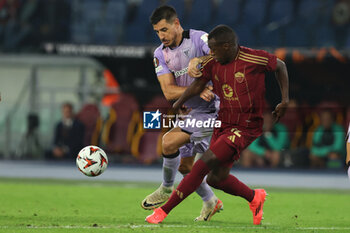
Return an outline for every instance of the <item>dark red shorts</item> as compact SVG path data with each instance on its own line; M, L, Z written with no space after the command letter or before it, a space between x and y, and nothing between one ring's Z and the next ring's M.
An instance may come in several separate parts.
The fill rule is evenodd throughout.
M232 167L235 161L239 159L241 151L242 151L252 143L257 137L261 135L261 129L258 128L254 129L247 129L243 127L240 127L236 125L231 125L222 123L222 128L215 128L212 137L209 149L215 154L219 161L221 161L222 165L226 167Z

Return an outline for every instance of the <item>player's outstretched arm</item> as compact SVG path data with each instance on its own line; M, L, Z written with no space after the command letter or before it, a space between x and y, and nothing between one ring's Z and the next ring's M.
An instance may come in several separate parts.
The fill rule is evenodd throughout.
M276 78L279 84L282 98L281 103L278 104L273 112L274 117L276 122L284 115L288 105L289 101L289 82L287 70L285 63L281 60L277 58L277 65L275 73Z
M206 87L207 81L203 79L196 79L196 80L192 82L192 83L185 91L180 97L173 105L174 110L177 112L183 105L186 101L194 96L199 95Z

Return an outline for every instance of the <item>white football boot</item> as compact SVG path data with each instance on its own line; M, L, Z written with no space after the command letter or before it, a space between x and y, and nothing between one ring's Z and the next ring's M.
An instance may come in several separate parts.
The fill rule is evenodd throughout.
M219 199L214 195L209 201L205 202L203 202L203 206L200 215L194 220L197 221L210 221L211 217L216 213L221 212L219 211L223 210L223 204L221 200Z
M142 202L141 204L142 208L146 209L147 210L151 210L155 209L159 207L167 201L170 197L173 191L173 186L171 187L166 187L161 184L159 188L152 193L147 196Z

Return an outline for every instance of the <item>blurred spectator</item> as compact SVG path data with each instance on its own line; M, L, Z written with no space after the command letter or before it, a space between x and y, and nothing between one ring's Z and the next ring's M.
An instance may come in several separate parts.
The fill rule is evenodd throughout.
M8 21L15 18L17 14L19 6L20 5L18 0L1 0L0 3L0 23L1 25L5 25Z
M243 153L241 159L241 164L245 167L250 167L254 166L263 167L267 166L272 167L276 167L280 164L281 150L287 148L289 141L287 128L281 123L274 124L274 120L272 116L271 112L264 112L264 119L263 134L252 143Z
M128 24L132 22L136 19L138 11L139 5L140 7L141 1L139 0L128 0L127 2L127 6L126 23Z
M27 131L21 140L16 152L16 156L19 158L32 159L36 158L37 159L42 158L43 149L40 143L39 132L38 133L40 123L38 115L34 114L29 114L27 118Z
M71 12L71 3L67 0L41 0L39 8L40 20L38 27L36 30L37 32L38 40L46 42L46 41L57 42L67 42L70 38L70 34Z
M19 49L20 46L34 46L37 41L35 38L35 30L39 20L40 20L40 16L37 11L38 10L39 0L26 0L21 3L18 13L15 14L14 17L10 18L4 28L3 43L3 49L6 51L13 51ZM15 6L12 6L13 9L19 2L13 0L9 2Z
M51 150L46 153L46 157L49 159L74 159L77 155L79 151L83 148L84 144L84 132L85 130L83 124L75 118L72 104L67 102L62 105L62 120L57 123L55 130L53 146Z
M15 24L17 17L17 15L19 10L20 4L18 0L0 0L0 31L1 39L3 42L6 32ZM0 43L1 47L5 47L3 43Z
M333 113L329 110L323 110L320 115L320 125L315 131L313 135L313 143L311 149L310 157L311 167L314 168L322 168L326 167L331 168L338 168L342 167L342 161L341 159L344 153L344 138L345 136L343 127L335 123Z
M348 37L349 30L348 30L350 22L350 1L348 0L338 0L338 1L334 6L332 10L332 20L336 46L339 48L342 48L346 46L346 41Z

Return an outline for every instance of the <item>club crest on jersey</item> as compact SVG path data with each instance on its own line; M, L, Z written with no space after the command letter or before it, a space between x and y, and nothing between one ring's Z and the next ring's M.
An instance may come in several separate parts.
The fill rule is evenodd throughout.
M236 72L234 75L235 78L238 83L242 83L244 81L245 77L244 73L240 72Z

